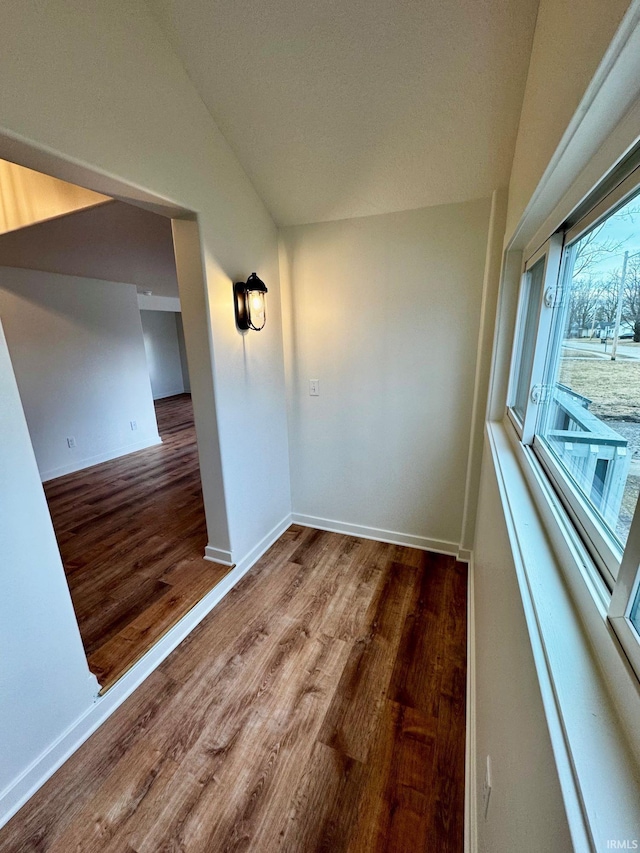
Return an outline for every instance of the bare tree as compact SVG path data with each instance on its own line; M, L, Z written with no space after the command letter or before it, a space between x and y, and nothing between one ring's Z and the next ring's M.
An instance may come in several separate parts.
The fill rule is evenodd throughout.
M600 306L600 296L603 283L590 277L584 277L573 281L570 293L568 312L568 330L574 329L579 333L593 328L597 318L597 313Z
M607 222L607 220L587 234L579 241L574 261L573 276L574 280L591 271L593 267L607 256L619 252L628 239L616 240L609 238L601 240L598 239ZM632 217L633 210L624 215Z
M610 220L606 220L582 237L577 246L573 268L568 320L570 329L593 329L597 322L614 323L619 296L620 270L611 271L607 278L603 278L604 272L596 278L594 268L607 259L619 254L630 238L617 239L603 236L603 232ZM636 263L628 269L625 284L623 318L636 324L637 335L640 340L640 263ZM640 205L636 204L624 208L613 215L619 221L629 221L632 225L640 212Z
M598 306L596 312L596 320L612 326L615 321L617 308L618 298L619 276L615 273L610 273L607 280L599 282L598 291Z
M640 257L633 257L629 259L627 267L624 286L622 313L623 320L631 324L634 331L634 342L640 342Z

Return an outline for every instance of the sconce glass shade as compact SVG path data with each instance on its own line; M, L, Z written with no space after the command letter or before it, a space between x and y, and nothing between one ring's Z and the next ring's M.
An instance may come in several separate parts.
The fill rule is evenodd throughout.
M266 320L266 314L265 295L268 291L264 283L254 271L245 282L237 282L234 286L236 322L239 329L244 330L250 329L258 331L264 327Z

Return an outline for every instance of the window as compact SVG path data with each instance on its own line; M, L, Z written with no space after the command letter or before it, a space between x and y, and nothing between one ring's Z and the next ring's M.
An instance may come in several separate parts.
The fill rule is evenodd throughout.
M528 444L533 440L537 411L536 406L531 403L536 400L537 390L540 386L544 365L544 349L538 343L549 335L551 316L547 309L550 293L556 283L560 261L562 240L555 234L526 262L522 280L519 319L519 331L512 370L511 386L513 390L510 414L518 433L524 442Z
M508 412L522 443L532 448L613 594L609 618L640 671L640 511L636 511L640 492L640 174L634 173L576 223L554 235L526 262L522 277L518 323L510 386Z
M517 351L518 355L515 370L515 384L513 410L520 425L524 422L527 399L529 395L538 319L538 314L540 305L545 264L546 257L542 256L530 269L525 271L523 282L522 313L522 339Z

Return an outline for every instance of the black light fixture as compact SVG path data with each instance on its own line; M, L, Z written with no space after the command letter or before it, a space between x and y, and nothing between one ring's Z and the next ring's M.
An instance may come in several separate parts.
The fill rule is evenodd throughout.
M263 281L253 272L245 282L238 282L234 284L235 307L236 323L240 330L251 330L260 331L264 326L266 321L265 304L265 295L268 291Z

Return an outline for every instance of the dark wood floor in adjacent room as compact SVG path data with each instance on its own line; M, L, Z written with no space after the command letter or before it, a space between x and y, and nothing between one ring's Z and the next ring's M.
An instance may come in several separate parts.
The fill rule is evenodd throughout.
M104 689L108 688L229 571L202 559L207 541L191 396L184 394L155 402L158 430L164 443L54 480L44 486L89 664Z
M449 557L293 526L180 646L0 832L1 853L49 852L158 853L165 851L196 853L227 851L326 853L460 853L463 849L463 813L465 702L466 566Z

